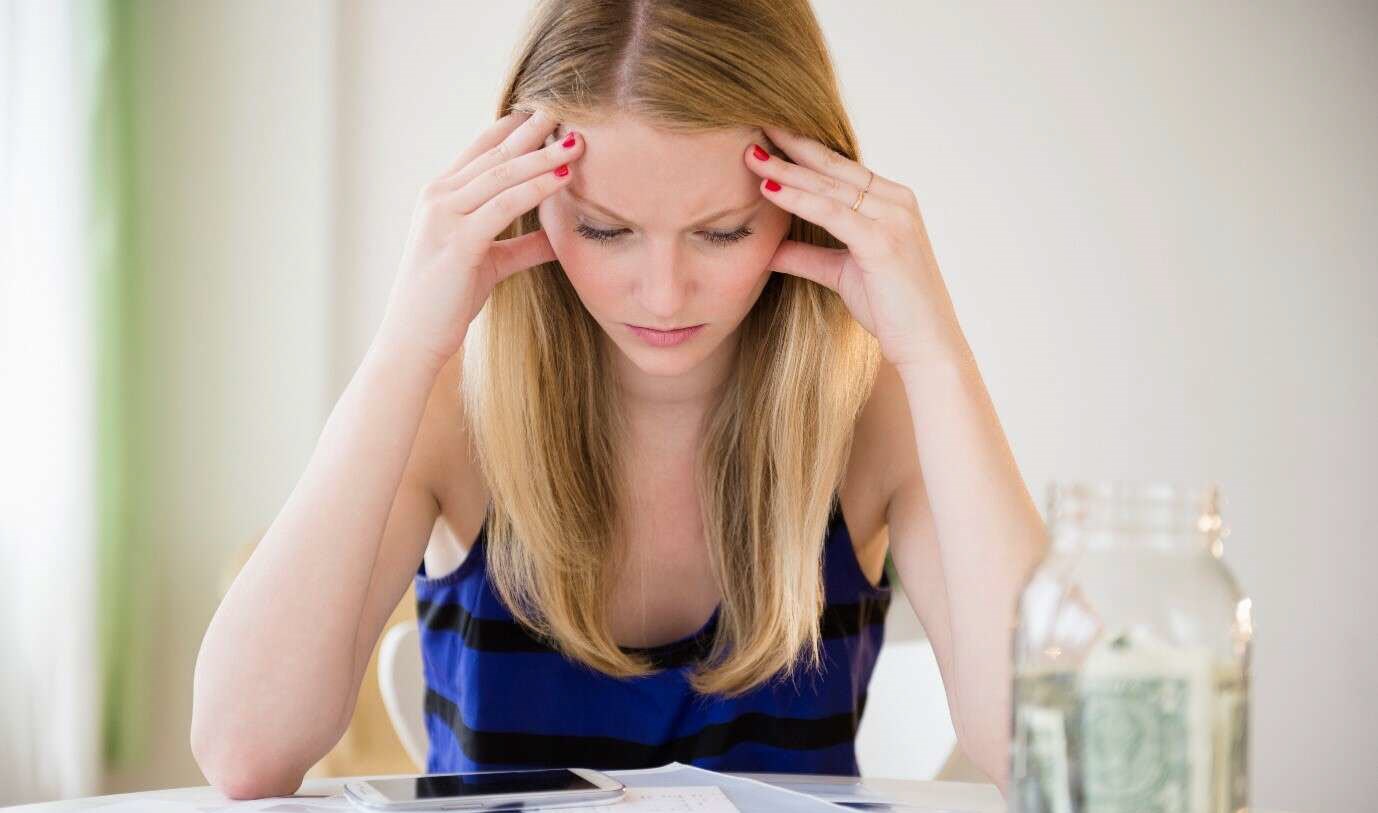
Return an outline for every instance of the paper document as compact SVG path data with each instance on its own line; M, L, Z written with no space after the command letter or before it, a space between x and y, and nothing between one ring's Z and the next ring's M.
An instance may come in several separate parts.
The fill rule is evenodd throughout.
M597 806L585 806L557 809L582 813L742 813L727 798L719 788L702 786L685 786L681 787L628 787L622 799L612 804ZM551 813L556 813L556 809L551 809Z
M741 813L824 813L828 811L844 811L849 809L796 791L767 784L753 779L710 770L674 761L655 768L605 771L629 787L645 788L694 786L719 788Z

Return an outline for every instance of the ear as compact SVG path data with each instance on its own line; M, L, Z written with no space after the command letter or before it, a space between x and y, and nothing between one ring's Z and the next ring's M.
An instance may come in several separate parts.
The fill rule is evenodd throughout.
M555 128L546 138L544 144L548 146L558 141L562 141L567 131L563 122L557 124Z
M788 160L787 154L767 135L763 129L759 127L755 127L752 131L752 138L753 142L758 144L770 154L778 158Z

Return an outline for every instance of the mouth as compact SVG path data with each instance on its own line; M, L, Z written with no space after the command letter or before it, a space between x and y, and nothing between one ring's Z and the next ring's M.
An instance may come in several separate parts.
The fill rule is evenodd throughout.
M623 323L635 334L653 346L663 347L676 345L688 340L700 332L704 324L691 325L673 329L659 329Z
M684 330L688 330L702 326L703 323L671 328L661 328L649 326L637 325L626 323L630 327L650 331L665 333L673 333Z

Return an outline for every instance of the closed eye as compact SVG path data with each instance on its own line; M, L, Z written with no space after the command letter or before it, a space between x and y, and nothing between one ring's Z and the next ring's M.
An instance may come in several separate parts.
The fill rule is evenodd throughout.
M575 227L575 231L586 239L602 242L613 241L629 230L624 228L608 230L595 228L579 222ZM716 231L708 231L702 232L704 238L710 242L720 244L728 244L736 242L754 233L746 224L736 229L728 232Z
M585 238L597 241L608 241L613 240L628 230L624 229L609 230L597 229L581 223L576 225L574 230Z

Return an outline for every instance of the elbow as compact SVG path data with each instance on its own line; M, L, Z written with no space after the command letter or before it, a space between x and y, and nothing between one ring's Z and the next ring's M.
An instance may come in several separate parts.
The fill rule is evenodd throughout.
M1007 795L1007 788L1009 777L1009 739L997 736L973 737L964 731L958 731L957 746L967 756L970 762L990 783L995 785L1003 797Z
M300 786L300 782L281 776L275 776L247 771L232 772L207 778L211 785L229 800L247 800L289 796L295 793Z
M239 800L286 796L296 793L308 771L340 739L344 726L334 725L327 731L317 727L328 719L321 716L298 718L283 711L284 702L270 703L262 694L252 699L232 688L211 685L205 678L199 659L193 684L191 719L188 734L191 753L207 781L229 799Z
M227 738L218 740L193 724L190 737L191 751L199 767L209 784L229 799L236 800L255 799L290 795L299 790L305 771L296 768L292 760L276 758L271 749L265 749L256 743L235 743Z
M257 764L247 760L218 762L205 760L198 756L197 761L209 784L230 800L244 800L293 795L300 787L303 774L283 769L279 766Z

